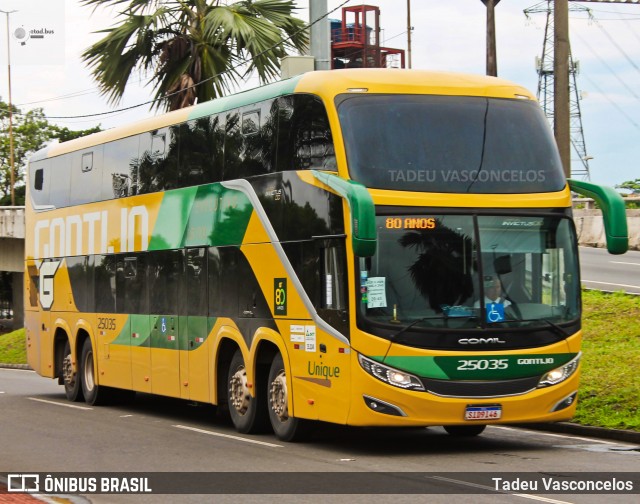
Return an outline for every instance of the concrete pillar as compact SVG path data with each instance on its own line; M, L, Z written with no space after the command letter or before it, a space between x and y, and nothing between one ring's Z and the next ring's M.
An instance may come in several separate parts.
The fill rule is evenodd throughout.
M13 317L12 324L14 330L24 327L24 299L23 295L24 291L24 273L20 272L14 272L12 275L13 308Z

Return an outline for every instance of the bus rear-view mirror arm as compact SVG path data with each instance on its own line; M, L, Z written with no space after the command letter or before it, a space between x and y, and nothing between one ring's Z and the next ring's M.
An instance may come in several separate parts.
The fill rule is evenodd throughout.
M612 254L624 254L628 249L628 231L625 204L623 198L612 188L591 183L572 179L568 179L569 186L572 191L595 200L602 210L608 252Z

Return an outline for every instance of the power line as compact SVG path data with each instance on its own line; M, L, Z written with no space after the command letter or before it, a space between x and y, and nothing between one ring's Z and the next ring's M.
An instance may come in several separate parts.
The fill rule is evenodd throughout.
M587 79L594 88L612 105L637 129L640 131L640 124L634 121L634 119L622 108L609 97L595 82L586 75L583 74L583 77Z
M628 55L624 50L611 36L601 23L599 23L597 19L593 18L596 25L605 35L609 40L619 51L636 70L640 73L640 68Z
M309 28L348 4L351 0L346 0L332 10L326 13L296 32L254 56L241 61L236 65L216 75L198 82L192 85L177 91L169 93L157 98L133 105L114 110L97 113L69 116L45 116L49 119L79 119L91 117L102 117L113 114L130 110L159 101L184 92L211 81L220 76L233 71L251 62L251 60L261 56L271 51L285 42L302 32L309 29ZM18 115L27 115L24 113L18 113ZM3 112L8 110L0 108Z

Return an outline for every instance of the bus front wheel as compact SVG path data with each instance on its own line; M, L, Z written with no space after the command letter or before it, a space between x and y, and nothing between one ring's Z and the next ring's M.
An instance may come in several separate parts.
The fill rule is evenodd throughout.
M63 353L62 372L63 380L66 396L69 401L76 402L82 401L84 399L81 386L79 374L73 371L71 349L69 341L67 339Z
M251 395L244 361L242 353L239 348L234 354L229 367L227 383L228 395L228 406L229 414L236 430L241 433L255 433L264 431L266 426L266 410L264 402L264 394L261 392L262 384L254 384L255 390L255 398Z
M272 427L277 438L283 441L300 441L306 439L310 433L310 426L309 421L293 417L289 415L288 405L289 395L286 373L282 356L278 353L273 360L270 369L268 381L268 409L269 417Z

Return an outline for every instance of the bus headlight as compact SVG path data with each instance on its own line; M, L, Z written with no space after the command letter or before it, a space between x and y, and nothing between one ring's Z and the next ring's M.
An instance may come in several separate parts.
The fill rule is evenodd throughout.
M544 374L538 384L538 388L540 388L555 385L567 379L574 374L578 367L581 356L581 351L575 358L563 365Z
M378 379L389 384L400 388L414 390L425 390L421 382L416 376L385 365L358 354L359 363L366 372Z

